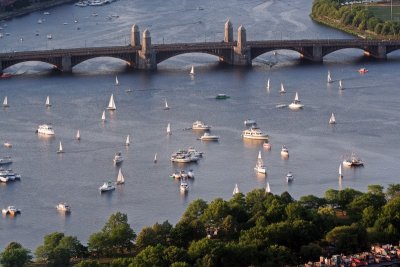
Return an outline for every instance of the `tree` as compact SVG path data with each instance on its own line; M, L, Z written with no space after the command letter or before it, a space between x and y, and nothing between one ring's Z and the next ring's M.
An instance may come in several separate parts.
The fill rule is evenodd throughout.
M129 266L130 267L159 267L168 266L164 259L163 260L163 255L164 247L160 245L155 245L157 246L148 246L137 255L136 256L133 261Z
M4 266L5 267L21 267L32 259L31 252L27 249L26 249L20 244L16 242L10 242L12 243L8 244L4 251L0 254L0 264Z
M302 263L303 262L313 261L314 262L319 260L319 258L322 254L322 249L318 244L310 243L311 244L301 246L300 251L300 258L302 259Z
M388 199L392 199L398 196L400 196L400 184L389 184L388 189L387 187L386 195Z
M68 267L70 262L70 253L68 249L57 246L56 248L51 251L48 255L47 260L47 266L52 267Z
M367 247L366 230L362 227L356 224L352 224L351 226L339 226L334 228L329 232L327 234L325 238L326 240L335 246L338 253L350 253L357 252L366 248Z
M170 234L172 229L172 225L167 221L166 221L162 224L157 223L150 227L146 227L142 229L142 230L137 237L136 242L136 244L140 250L150 245L156 246L154 245L160 244L165 246L167 245L170 238Z
M51 253L59 244L61 240L64 236L64 233L57 232L53 232L53 233L46 235L45 236L43 245L38 246L35 252L36 257L43 260L47 260L48 257Z
M58 247L64 248L68 250L69 252L71 257L77 258L81 258L87 255L87 248L81 244L77 237L73 236L64 236L60 241L58 245Z
M100 267L100 265L97 261L91 260L85 260L80 262L77 264L73 266L75 267ZM121 266L120 264L119 266Z

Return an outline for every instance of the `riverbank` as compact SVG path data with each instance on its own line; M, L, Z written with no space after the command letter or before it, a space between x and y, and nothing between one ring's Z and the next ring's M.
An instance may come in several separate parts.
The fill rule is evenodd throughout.
M36 3L21 9L13 11L0 13L0 20L9 20L15 17L23 16L24 15L40 10L53 7L56 6L75 2L77 1L71 0L55 0L50 2L46 2Z

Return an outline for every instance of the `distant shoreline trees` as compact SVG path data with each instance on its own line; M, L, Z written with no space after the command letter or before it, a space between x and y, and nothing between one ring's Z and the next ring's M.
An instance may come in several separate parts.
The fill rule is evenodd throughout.
M348 32L359 34L367 34L369 37L380 38L388 36L394 37L400 34L400 23L396 21L383 21L362 5L353 4L351 5L341 5L337 0L314 0L312 8L311 17L315 20Z
M295 201L287 191L278 196L261 189L255 189L245 195L241 193L235 195L228 201L218 198L209 203L200 199L191 202L177 224L173 226L167 221L143 228L137 236L128 223L127 215L119 212L112 214L101 231L91 235L86 248L74 237L57 232L46 235L43 244L36 249L36 261L44 263L48 266L69 266L72 258L77 267L97 267L101 266L120 267L153 266L167 267L208 266L262 266L271 267L301 264L310 261L317 261L320 256L356 253L367 250L374 243L396 244L400 238L400 184L390 184L385 193L381 185L370 185L366 193L348 188L341 190L328 189L322 198L308 194ZM26 262L31 259L30 252L17 243L12 242L0 255L0 263L7 267L24 265L5 265L15 259L11 255L20 255L21 261Z

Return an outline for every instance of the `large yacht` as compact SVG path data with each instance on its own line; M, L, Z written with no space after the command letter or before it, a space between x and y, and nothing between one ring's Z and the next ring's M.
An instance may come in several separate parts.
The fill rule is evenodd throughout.
M0 181L2 182L6 182L10 181L19 180L21 179L21 175L14 172L11 169L5 170L2 168L0 168Z
M353 152L350 158L346 159L343 161L343 165L349 167L356 167L363 166L364 164L362 160L356 156L357 155Z
M211 127L203 122L201 121L195 121L192 125L192 129L195 130L209 130Z
M207 132L205 132L200 138L201 141L219 141L219 136L215 135L212 135Z
M43 124L38 126L37 133L45 135L51 135L51 136L55 135L54 129L53 129L51 125L45 124Z
M199 152L194 149L195 148L190 147L189 150L186 150L182 149L176 152L171 155L171 161L173 162L182 163L197 162L202 156L202 152Z
M243 131L242 133L242 137L246 139L264 140L268 140L268 136L267 134L262 132L258 127L253 125L252 127L248 129Z

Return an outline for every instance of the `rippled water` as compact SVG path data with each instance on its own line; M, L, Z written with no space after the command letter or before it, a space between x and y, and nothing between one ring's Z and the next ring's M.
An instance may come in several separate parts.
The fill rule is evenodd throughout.
M399 78L395 70L400 67L398 54L390 55L388 61L365 61L361 51L348 49L330 54L322 64L308 64L298 61L298 53L287 51L266 54L255 59L251 69L232 68L219 65L216 57L197 54L182 55L163 62L156 72L133 71L126 69L124 62L108 58L87 61L75 67L72 74L60 74L52 71L51 66L37 62L17 65L7 70L17 75L10 79L0 81L0 98L8 96L10 107L0 112L0 142L12 142L12 150L0 146L0 155L11 155L15 161L9 166L22 175L22 182L0 184L0 208L13 204L22 210L22 216L0 219L0 248L15 240L32 249L41 243L44 235L54 231L62 231L85 242L90 234L100 229L111 214L117 211L127 213L132 226L138 233L143 226L166 220L175 224L190 201L199 198L210 200L219 197L230 199L235 182L243 193L266 186L268 180L273 193L288 192L296 198L306 194L322 195L329 188L339 188L337 171L343 156L355 151L365 162L365 168L344 170L343 186L365 191L368 184L398 183L399 139ZM108 45L123 45L129 42L130 26L135 23L143 30L149 27L154 43L222 40L225 19L230 18L235 28L242 24L247 28L248 39L352 38L339 32L313 23L308 16L311 4L303 1L201 1L120 1L107 6L81 8L69 5L52 8L48 17L39 12L5 22L10 35L0 39L0 50L5 51ZM182 166L171 164L169 159L172 152L191 145L206 153L199 163L190 165L196 174L187 195L180 195L178 183L167 176ZM255 119L261 128L270 135L271 151L263 150L262 143L243 141L240 136L247 118ZM99 195L97 188L106 180L115 179L118 169L112 163L114 152L122 151L125 160L121 166L127 183L110 194ZM198 141L199 134L187 129L198 118L213 126L211 133L221 136L220 141L210 143ZM297 90L305 109L297 112L275 108L278 103L290 103ZM39 138L35 132L38 125L47 122L53 124L57 136L53 139ZM259 149L263 151L268 177L258 176L253 170ZM118 111L107 113L107 122L103 125L99 118L113 92ZM62 216L54 208L59 201L67 201L72 207L71 216ZM280 158L280 147L283 143L290 149L289 160ZM284 178L288 170L294 174L295 181L288 186ZM217 93L227 93L232 98L222 101L214 100ZM327 125L331 112L336 112L337 126ZM54 106L47 110L43 104L48 94ZM326 85L327 70L332 72L334 83ZM63 143L65 154L56 154L59 141ZM281 81L287 90L287 95L278 95ZM130 133L132 145L126 149L123 143ZM360 75L356 70L361 67L369 68L367 75ZM78 143L73 138L79 128L83 139ZM191 65L195 65L196 75L193 79L188 74ZM264 86L269 77L273 88L268 93ZM346 90L338 91L338 79L343 81ZM170 122L173 134L167 137L165 129ZM172 109L163 111L165 97ZM113 84L117 74L120 82L118 88ZM45 35L50 33L54 37L49 42ZM152 163L156 152L158 156L157 164ZM36 24L39 18L46 18L42 24ZM106 19L119 14L119 18Z

